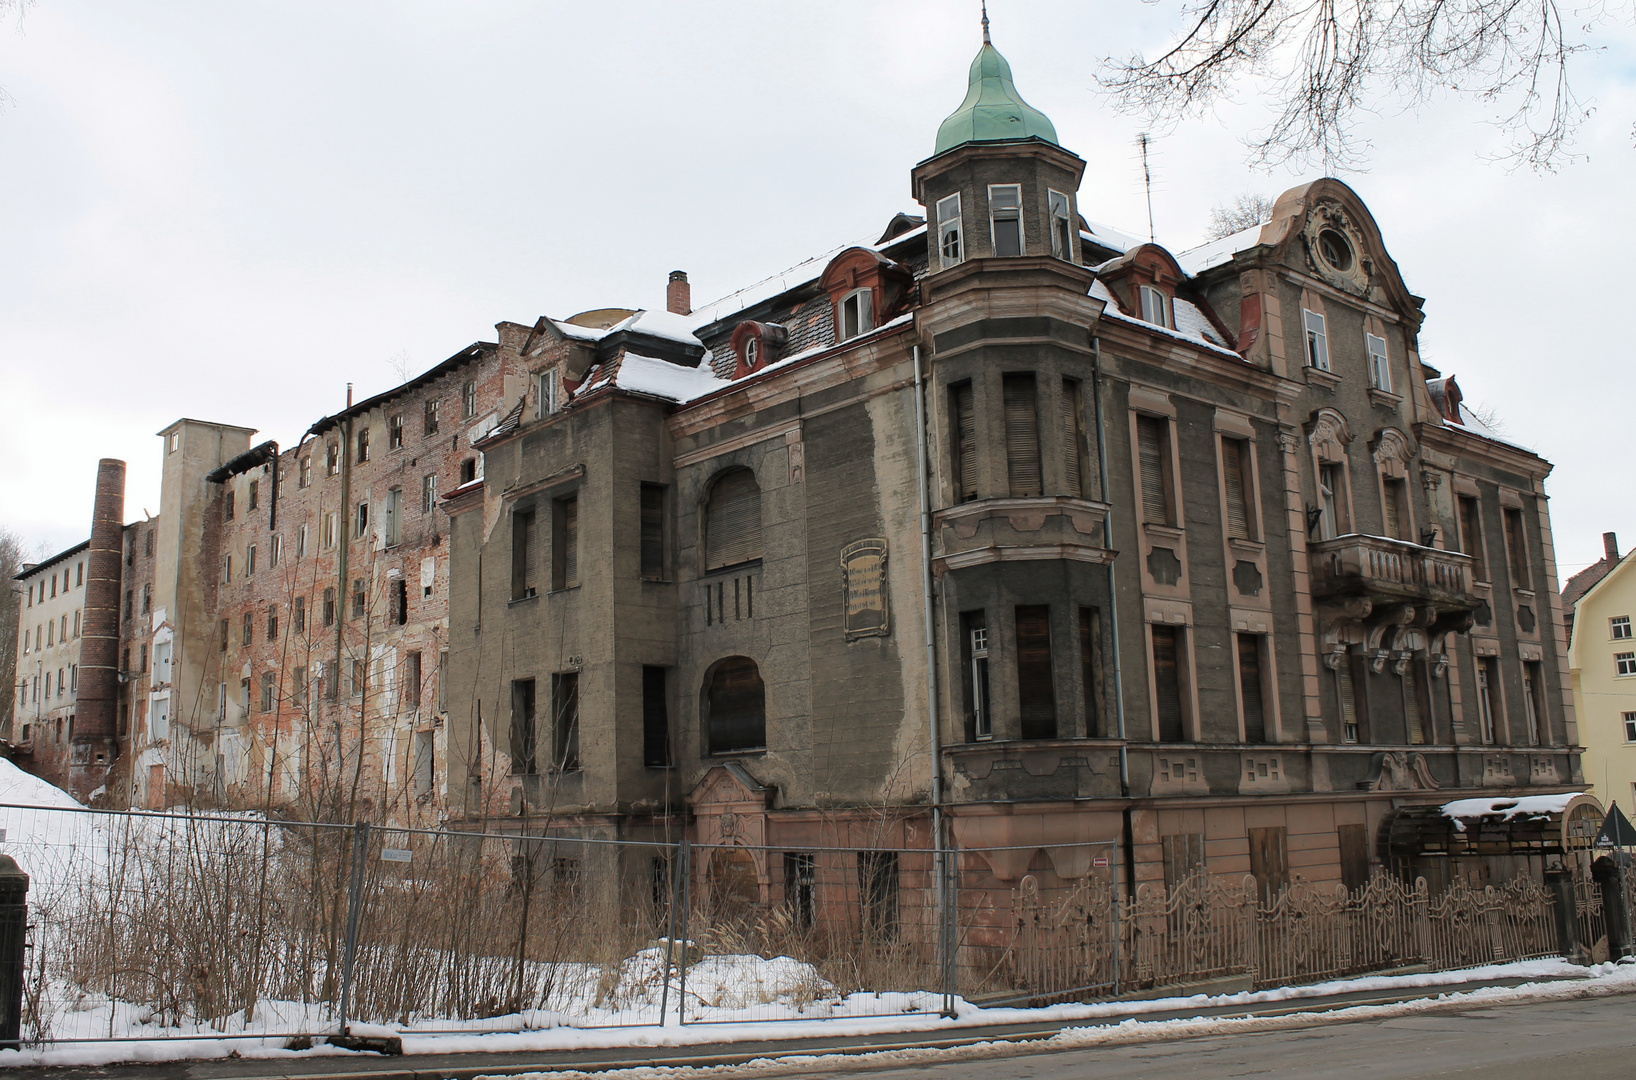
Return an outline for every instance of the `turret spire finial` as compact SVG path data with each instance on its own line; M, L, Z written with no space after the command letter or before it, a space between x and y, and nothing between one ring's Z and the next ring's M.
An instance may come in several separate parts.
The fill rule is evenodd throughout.
M986 10L986 0L982 0L982 15L981 22L983 34L983 40L984 44L991 44L989 19Z

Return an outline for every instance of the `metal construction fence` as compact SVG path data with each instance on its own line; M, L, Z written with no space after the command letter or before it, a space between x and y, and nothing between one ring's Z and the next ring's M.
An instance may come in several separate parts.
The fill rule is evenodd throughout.
M1267 897L1253 880L1204 875L1124 891L1116 849L1111 844L1061 845L1032 863L1022 849L846 848L787 849L272 821L256 817L3 808L19 830L1 846L33 873L23 1041L38 1044L153 1038L217 1039L316 1036L366 1022L422 1034L948 1013L960 998L976 1004L1094 1001L1160 986L1237 976L1258 988L1419 964L1442 969L1557 954L1552 894L1533 880L1431 894L1425 883L1378 876L1362 889L1298 883ZM994 866L1037 866L1003 881Z

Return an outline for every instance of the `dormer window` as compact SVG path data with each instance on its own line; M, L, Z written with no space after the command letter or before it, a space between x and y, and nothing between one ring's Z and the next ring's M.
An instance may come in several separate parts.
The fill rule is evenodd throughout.
M1141 309L1141 318L1145 321L1161 327L1172 327L1172 321L1168 304L1168 297L1159 289L1152 286L1144 285L1138 287Z
M841 302L839 324L839 339L844 341L860 335L872 329L872 298L870 289L858 289L847 295Z
M758 339L752 337L746 342L744 352L745 366L750 369L754 369L759 365L761 358L761 347Z
M941 266L945 268L953 266L962 261L964 253L963 247L961 202L960 193L955 193L938 201L936 205Z
M1021 190L1019 185L992 185L988 188L991 217L993 252L995 256L1004 257L1021 255L1023 250L1023 228L1021 218Z
M560 385L557 371L553 369L538 374L538 418L544 418L560 410Z
M1071 213L1069 197L1061 192L1050 190L1048 195L1051 224L1052 253L1055 258L1073 262Z

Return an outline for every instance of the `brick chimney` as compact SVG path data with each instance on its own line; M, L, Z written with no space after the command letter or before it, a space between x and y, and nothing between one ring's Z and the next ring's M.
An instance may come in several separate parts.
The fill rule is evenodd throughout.
M92 526L87 559L86 585L83 612L76 719L70 752L70 785L75 796L86 801L92 791L103 786L117 754L116 720L119 692L118 655L121 581L124 532L123 515L126 463L115 458L99 461Z
M674 314L687 315L691 313L691 294L686 271L676 270L670 272L667 290L667 311Z
M1603 536L1605 557L1607 562L1610 566L1618 562L1619 555L1616 532L1605 532Z

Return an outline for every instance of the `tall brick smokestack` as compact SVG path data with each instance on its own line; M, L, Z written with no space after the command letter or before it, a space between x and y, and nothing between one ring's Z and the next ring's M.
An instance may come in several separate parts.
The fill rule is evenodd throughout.
M82 623L77 706L71 750L70 782L74 794L83 800L106 782L107 774L117 755L116 720L119 692L118 653L123 541L123 505L127 463L113 458L99 461L93 517L89 547Z
M670 272L667 289L667 312L686 316L691 313L691 292L686 271L676 270Z

